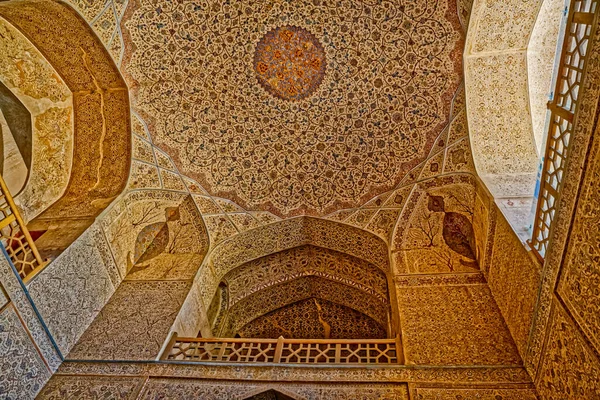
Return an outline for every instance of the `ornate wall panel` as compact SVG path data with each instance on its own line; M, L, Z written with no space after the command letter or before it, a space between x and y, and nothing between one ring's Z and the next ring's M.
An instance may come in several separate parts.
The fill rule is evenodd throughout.
M534 389L528 388L519 389L511 388L475 388L471 389L459 388L417 388L415 400L460 400L464 399L483 400L535 400L538 398Z
M6 258L0 256L0 283L3 287L5 296L12 302L12 305L19 315L22 323L29 333L30 336L36 344L38 349L51 371L55 371L59 366L62 361L58 350L54 345L50 337L33 307L31 302L24 292L17 274L14 272Z
M124 45L120 27L120 22L128 4L128 0L94 0L90 1L84 0L67 0L67 2L77 10L91 26L103 43L111 55L117 66L120 66L123 57Z
M600 285L600 229L600 183L598 177L598 171L600 171L600 146L596 138L595 143L586 168L586 174L581 186L578 201L578 206L570 234L569 245L566 250L557 292L598 352L600 352L600 307L598 298L600 294L598 289Z
M385 271L389 268L387 245L382 239L369 232L347 225L331 221L308 217L299 217L285 220L256 229L243 232L217 246L208 256L207 263L210 267L210 273L204 266L199 273L205 276L215 274L208 279L214 283L201 282L196 278L196 284L202 285L203 299L205 305L209 305L220 279L233 269L245 263L264 256L284 250L308 244L341 252L361 259L375 265Z
M408 400L408 392L405 384L387 385L376 384L366 385L313 384L257 383L252 384L237 382L226 383L215 381L195 381L160 379L153 379L148 382L143 390L141 398L145 400L162 398L166 395L173 399L201 398L208 400L235 399L243 400L273 388L295 399L310 400L334 398L341 400L359 399L368 400Z
M353 309L373 319L382 327L387 327L389 303L383 302L377 298L353 287L318 277L308 276L272 286L248 296L230 308L227 317L225 332L232 334L236 332L251 321L269 312L302 300L314 298L327 300Z
M545 352L536 383L537 390L542 398L550 400L600 399L600 383L598 379L600 375L600 362L597 356L579 332L575 323L562 308L559 303L555 301L551 319L551 326L547 335L548 339L545 348Z
M494 235L493 253L491 259L488 275L488 281L490 289L522 357L526 355L529 336L533 321L538 292L541 282L541 272L542 266L526 248L500 211L496 211L497 219Z
M54 376L37 396L36 399L99 399L122 400L130 400L135 399L145 381L145 377L108 377L96 376L65 376Z
M248 295L273 284L294 279L301 276L314 275L358 287L377 296L383 301L387 301L387 282L385 273L378 268L367 262L357 258L340 252L308 245L290 249L251 261L235 269L227 274L224 279L227 283L232 305Z
M125 277L134 264L134 253L136 240L145 227L155 223L166 222L166 209L170 207L177 207L183 200L185 196L179 193L173 193L159 190L153 191L152 190L130 192L115 202L100 221L102 227L113 253L121 276Z
M63 354L67 354L113 293L120 280L118 271L115 264L108 244L99 226L93 225L74 243L46 268L35 277L28 286L29 292L43 319Z
M466 46L470 52L479 53L490 51L522 50L526 48L542 1L531 1L525 2L517 0L504 0L491 2L475 0L473 4L473 8L471 12L471 22Z
M72 359L115 360L148 360L155 359L183 302L191 285L189 282L175 281L124 281L109 301L82 336L67 357Z
M493 2L475 0L473 4L465 47L465 81L469 130L477 172L495 197L532 197L539 158L533 132L529 94L527 63L527 46L543 1L502 0ZM539 81L541 77L531 78ZM546 70L552 67L545 65Z
M203 288L211 283L206 283L205 274L211 272L205 268L201 268L188 293L171 329L172 332L176 332L183 337L196 337L200 332L203 337L210 337L212 333L208 315L206 311L207 306L205 306L203 298Z
M4 399L10 399L33 398L51 376L51 372L38 352L26 329L22 324L13 306L8 306L0 311L0 371L0 397Z
M191 196L188 195L184 200L175 207L156 208L156 203L146 202L145 207L138 211L142 220L148 212L154 213L162 211L157 221L140 223L140 219L132 215L132 220L143 228L138 234L131 252L130 260L133 264L129 270L126 279L131 280L192 280L209 247L208 235L200 214Z
M167 377L201 379L279 382L289 382L292 376L295 382L319 382L323 377L323 368L318 366L285 366L269 367L262 365L240 365L197 364L193 365L162 363L78 362L65 361L57 375L72 375L76 374L108 376L115 375ZM515 385L531 385L531 380L524 367L506 366L438 366L391 366L383 368L339 367L331 365L327 369L328 383L395 383L403 382L433 385L444 387L461 384L500 387Z
M479 178L475 186L476 192L473 217L473 228L478 257L478 262L482 273L487 276L492 253L494 233L496 221L496 216L492 211L496 209L493 203L493 199Z
M539 160L532 131L532 122L528 116L530 108L527 83L527 74L526 51L517 53L501 54L468 58L467 67L465 72L466 78L469 129L477 172L495 197L532 197Z
M400 316L400 324L407 363L414 364L443 365L507 365L522 364L518 353L507 328L487 286L482 284L479 285L441 286L397 286Z

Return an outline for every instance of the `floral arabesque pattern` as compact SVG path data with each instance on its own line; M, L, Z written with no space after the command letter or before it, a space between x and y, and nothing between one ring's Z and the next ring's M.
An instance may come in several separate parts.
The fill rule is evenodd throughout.
M258 44L256 50L254 58L254 67L260 84L270 93L277 97L287 100L300 100L309 96L315 91L322 81L325 73L326 61L323 47L311 33L304 29L292 26L286 26L277 28L267 33Z
M425 159L435 139L447 122L451 98L460 80L462 39L458 19L445 2L438 2L435 7L424 0L409 3L383 2L370 5L357 1L334 4L313 1L264 3L245 1L228 4L213 1L195 2L146 1L124 18L125 42L131 42L123 64L135 94L134 108L148 121L154 141L173 156L181 171L195 179L212 194L232 199L245 208L267 210L279 215L322 214L340 207L356 205L396 185L409 170ZM253 65L254 52L260 39L269 31L283 25L293 25L311 31L323 46L327 61L327 70L320 86L309 99L292 103L272 96L260 87Z

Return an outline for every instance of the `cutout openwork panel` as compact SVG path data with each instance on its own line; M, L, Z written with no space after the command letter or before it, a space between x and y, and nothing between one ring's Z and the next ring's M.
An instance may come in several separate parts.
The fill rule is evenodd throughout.
M568 158L573 129L577 116L581 85L585 71L588 54L589 40L591 36L598 4L598 0L572 0L567 23L557 79L554 99L547 104L550 111L550 122L536 214L533 227L532 246L540 258L544 257L548 248L552 223L558 206L565 168Z
M362 340L321 340L285 339L281 337L277 339L206 339L180 338L175 336L160 359L176 361L215 362L260 363L307 364L403 364L403 359L399 337L392 339Z

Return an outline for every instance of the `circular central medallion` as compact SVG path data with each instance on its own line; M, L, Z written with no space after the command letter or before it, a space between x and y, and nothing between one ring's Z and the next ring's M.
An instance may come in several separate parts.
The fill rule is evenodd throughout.
M254 60L254 67L260 84L270 93L279 98L287 100L301 100L311 95L318 87L323 79L326 66L325 52L321 44L314 35L305 29L293 26L282 26L267 32L257 45Z

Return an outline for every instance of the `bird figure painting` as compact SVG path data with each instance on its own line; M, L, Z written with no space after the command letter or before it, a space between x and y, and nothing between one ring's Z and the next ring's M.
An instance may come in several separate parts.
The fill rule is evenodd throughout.
M468 217L458 212L450 212L446 211L443 196L429 195L427 208L433 212L444 212L442 235L444 241L450 249L468 259L474 261L468 265L476 263L476 255L474 250L476 247L475 238L472 224Z

